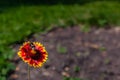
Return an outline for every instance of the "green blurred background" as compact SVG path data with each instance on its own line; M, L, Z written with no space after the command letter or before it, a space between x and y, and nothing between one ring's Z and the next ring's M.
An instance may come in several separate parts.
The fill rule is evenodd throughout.
M118 0L3 0L1 1L0 2L0 80L6 80L9 75L8 73L12 70L14 69L14 65L10 62L12 58L15 53L12 48L10 48L11 45L15 43L19 43L27 39L27 37L31 35L32 34L39 32L41 33L46 32L53 28L54 27L65 27L77 25L84 24L83 30L88 30L91 26L95 26L98 28L103 28L107 26L113 27L118 26L120 25L120 1Z

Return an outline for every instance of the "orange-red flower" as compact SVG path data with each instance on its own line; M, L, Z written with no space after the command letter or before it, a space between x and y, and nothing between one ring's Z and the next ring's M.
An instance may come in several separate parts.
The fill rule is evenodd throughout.
M46 62L48 55L47 50L46 52L45 48L41 43L37 42L28 42L30 41L26 42L20 47L18 54L20 58L21 57L23 61L27 63L31 66L36 67L41 67L42 66L44 62Z

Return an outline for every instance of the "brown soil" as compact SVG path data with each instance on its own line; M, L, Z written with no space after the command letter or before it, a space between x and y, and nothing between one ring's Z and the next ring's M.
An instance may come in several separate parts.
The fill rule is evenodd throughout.
M81 79L72 79L75 80L120 80L120 28L101 29L97 29L93 28L88 32L82 32L79 27L69 27L64 29L62 28L57 28L45 34L35 34L28 40L33 41L38 41L44 44L49 54L49 58L42 68L38 68L36 69L31 67L31 80L65 80L64 77L76 77ZM15 59L17 63L15 72L10 76L9 80L27 80L27 64L25 63L17 56ZM21 44L15 44L14 47L15 50L19 50L18 49ZM70 79L65 79L68 80Z

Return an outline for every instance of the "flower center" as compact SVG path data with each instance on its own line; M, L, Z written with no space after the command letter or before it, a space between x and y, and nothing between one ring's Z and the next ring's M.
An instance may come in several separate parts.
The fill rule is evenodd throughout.
M42 56L41 56L39 51L38 50L34 50L31 56L32 59L37 60L41 59Z
M36 51L32 49L31 52L33 55L36 54Z

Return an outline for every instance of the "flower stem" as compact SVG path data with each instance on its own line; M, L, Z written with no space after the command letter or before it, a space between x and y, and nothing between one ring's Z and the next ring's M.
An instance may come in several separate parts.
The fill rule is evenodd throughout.
M28 64L28 80L30 80L30 66Z

